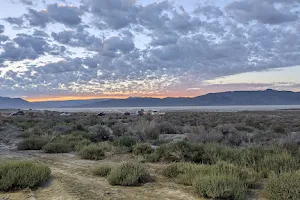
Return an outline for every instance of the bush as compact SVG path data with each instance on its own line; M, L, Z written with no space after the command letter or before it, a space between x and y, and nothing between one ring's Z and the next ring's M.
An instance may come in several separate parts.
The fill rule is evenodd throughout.
M265 193L266 197L270 200L283 200L281 199L299 200L300 198L300 186L299 188L300 182L300 174L298 173L283 173L277 176L275 175L269 178L265 189Z
M179 132L174 125L168 122L163 122L158 126L159 128L160 134L179 134Z
M114 150L116 150L116 153L127 153L132 152L133 146L137 143L137 139L131 136L122 136L120 137L113 143L118 147Z
M237 177L236 177L229 175L212 175L208 176L198 176L193 183L193 187L194 187L197 193L203 197L206 197L216 199L233 199L231 200L245 199L245 197L247 190L245 184Z
M158 157L165 161L170 162L189 161L193 160L192 158L194 154L193 147L190 143L182 141L180 142L175 142L162 145L156 150Z
M268 173L273 172L277 174L285 172L290 172L299 169L299 164L298 160L291 156L290 154L286 153L283 153L279 154L273 154L264 156L262 160L259 164L261 164L260 169L261 172L265 172Z
M93 175L103 177L107 177L110 173L112 169L111 166L106 165L103 165L99 166L93 169Z
M116 143L118 146L122 146L126 147L131 148L137 143L137 139L131 136L121 136L116 142Z
M91 145L87 146L80 150L79 155L82 159L93 160L101 160L105 158L105 154L102 147L100 146L94 145Z
M126 125L122 123L119 123L115 124L115 125L111 127L112 131L115 136L119 137L123 135L127 132L128 129Z
M69 153L72 149L70 145L65 143L59 142L51 142L53 143L49 143L43 147L44 152L49 153Z
M142 183L144 183L149 180L150 175L149 174L146 169L142 164L129 163L125 163L120 166L113 169L107 178L109 183L112 185L131 186L137 186Z
M170 178L174 178L177 183L189 186L191 186L193 182L198 176L202 177L203 176L223 176L223 175L236 177L240 179L247 187L251 188L255 186L260 179L257 173L253 170L245 168L238 167L228 163L224 162L220 162L214 165L203 165L188 163L175 163L165 167L163 171L163 175Z
M16 190L17 189L32 188L36 187L50 179L51 172L49 168L48 167L30 162L24 161L8 161L10 162L5 162L0 164L0 191Z
M30 138L22 140L18 145L18 150L40 150L47 144L47 140L46 138L42 138L36 137L38 138Z
M94 142L108 141L109 140L111 136L111 132L113 132L109 128L100 124L93 126L89 128L89 136L91 141Z
M163 169L162 174L167 177L170 178L174 178L176 177L181 173L179 169L177 164L172 164L170 165L169 165Z
M139 143L133 146L133 153L137 155L144 155L151 154L153 151L152 147L150 147L152 146L146 143Z

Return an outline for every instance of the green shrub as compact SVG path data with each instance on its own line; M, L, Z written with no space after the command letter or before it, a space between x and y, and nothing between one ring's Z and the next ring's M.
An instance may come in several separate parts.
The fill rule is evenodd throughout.
M10 161L8 162L4 162L0 164L0 191L16 190L17 189L32 188L36 187L50 179L51 172L49 168L48 167L30 162L24 161Z
M270 148L262 147L252 147L254 148L249 148L244 150L241 154L240 159L235 162L239 165L254 169L255 170L260 173L266 177L271 173L275 173L278 174L284 172L288 172L298 170L300 166L298 160L289 153L285 152L281 152L281 150L279 149Z
M87 146L80 150L79 155L82 159L93 160L101 160L105 158L105 154L102 147L100 146L94 145L91 145Z
M142 183L144 183L149 180L149 176L150 176L144 165L140 164L130 163L125 163L113 169L107 178L109 183L112 185L131 186L137 186Z
M109 140L112 133L111 129L110 129L107 127L100 124L93 126L89 128L89 137L92 142L96 142L107 141Z
M144 143L139 143L133 146L133 153L137 155L145 155L150 154L154 151L153 150L150 144Z
M118 146L122 146L126 147L131 148L137 143L137 139L133 137L129 136L122 136L121 137L120 136L116 142L116 143Z
M299 169L299 164L298 160L287 153L280 153L282 154L277 154L265 155L260 163L261 164L260 169L261 172L265 172L268 173L273 172L277 174L285 172L290 172Z
M53 143L49 143L43 147L44 152L47 153L69 153L72 149L70 145L65 143L59 142L51 142Z
M112 169L112 167L107 165L102 165L100 166L96 166L98 167L94 168L92 172L93 172L93 175L103 177L107 177L110 173Z
M225 162L220 162L214 165L202 165L190 163L174 163L164 168L163 175L170 178L175 178L175 181L180 184L191 186L195 178L199 176L210 176L214 175L216 176L220 176L224 175L237 177L249 188L255 187L261 177L253 170L232 165Z
M174 142L163 145L160 146L156 151L158 157L165 161L170 162L189 161L193 160L192 158L195 152L192 145L191 144L187 142L182 141L180 142Z
M90 145L91 143L91 141L86 139L84 140L82 140L78 142L71 143L71 146L72 150L79 151L85 147Z
M159 130L160 134L179 134L179 132L177 128L172 124L168 122L162 122L162 123L158 125Z
M21 141L18 145L18 150L41 150L47 143L48 142L46 138L42 138L36 137L38 138L28 138Z
M266 196L269 200L284 200L282 199L299 200L300 198L300 186L299 188L300 182L300 174L298 173L283 173L279 175L274 175L268 179L268 181L264 192Z
M153 153L145 155L145 157L144 157L146 162L153 162L151 163L159 162L160 158L156 153Z
M245 199L245 194L246 196L247 189L243 181L242 181L237 177L230 175L211 175L209 176L198 176L193 183L193 186L198 194L202 196L202 197L206 197L216 199L228 199L237 200L241 199L241 200Z
M179 171L178 166L177 164L172 164L167 166L163 169L162 174L165 176L169 178L173 178L177 177L180 173L180 169Z

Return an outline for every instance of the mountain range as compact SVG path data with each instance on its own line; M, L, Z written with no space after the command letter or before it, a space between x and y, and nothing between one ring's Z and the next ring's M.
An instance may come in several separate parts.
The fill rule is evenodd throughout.
M181 97L179 98L166 98L162 99L156 98L141 98L137 97L124 99L105 99L83 100L59 101L37 102L29 102L19 98L0 97L0 108L64 108L85 108L118 107L149 107L172 106L222 106L245 105L300 105L300 92L284 91L280 91L269 89L268 90L256 91L235 91L216 93L212 93L192 98Z

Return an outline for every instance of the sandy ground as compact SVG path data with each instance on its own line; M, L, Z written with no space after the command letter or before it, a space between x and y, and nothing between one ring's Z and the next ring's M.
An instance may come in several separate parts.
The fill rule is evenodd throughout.
M31 160L45 164L51 168L52 174L52 179L43 186L34 190L24 190L19 192L5 193L0 193L0 200L101 200L103 199L108 200L121 199L125 200L132 199L139 199L156 200L160 199L173 200L191 200L200 199L194 194L192 189L175 183L170 182L158 173L162 166L157 164L147 164L152 177L155 177L153 181L142 186L138 187L117 187L109 185L105 178L94 177L91 173L91 169L99 164L104 163L113 165L117 165L124 161L134 160L133 155L109 155L106 159L99 161L88 161L79 159L75 154L46 154L39 151L16 151L16 145L18 141L18 136L21 130L14 127L7 127L0 132L0 161L6 159Z
M3 145L0 151L0 159L30 159L47 165L51 168L52 174L52 180L42 187L32 191L28 190L12 193L0 193L0 199L19 200L32 200L36 199L47 200L96 200L105 199L109 200L118 199L151 199L190 200L199 199L193 192L191 188L184 187L175 183L171 183L157 173L161 166L152 164L148 166L152 176L155 176L155 180L140 187L114 187L109 185L105 178L94 177L90 172L93 167L101 163L111 163L112 165L116 165L122 162L118 156L114 156L98 162L94 161L87 161L78 159L75 154L68 154L50 155L35 151L29 151L23 152L12 150L3 149ZM133 159L128 154L121 160L128 160Z
M117 165L124 161L134 160L133 155L109 155L106 159L99 161L88 161L79 159L75 154L46 154L39 151L17 151L15 147L19 130L17 129L10 129L15 133L9 132L1 131L0 150L0 163L2 159L10 159L33 160L45 164L51 168L52 174L52 179L43 186L34 190L25 190L17 192L7 193L0 193L0 200L103 200L132 200L130 199L147 200L199 200L200 198L193 192L192 188L184 186L171 182L162 176L159 172L163 166L162 164L147 164L150 172L154 180L151 182L139 187L117 187L109 185L105 178L94 177L91 173L91 169L99 164L104 163L113 165ZM261 199L254 195L251 199Z

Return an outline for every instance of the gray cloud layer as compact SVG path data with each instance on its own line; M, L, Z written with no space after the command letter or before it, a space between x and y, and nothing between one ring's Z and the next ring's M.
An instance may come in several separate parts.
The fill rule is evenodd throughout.
M227 5L223 6L216 4L195 6L193 10L188 10L167 0L152 4L140 5L134 0L82 0L80 4L72 5L60 5L56 3L47 5L47 10L38 10L33 6L37 3L27 0L21 0L25 4L31 6L26 13L18 18L7 16L5 22L23 27L24 31L30 30L33 34L23 33L19 34L12 40L5 36L0 36L0 66L0 80L4 85L0 92L27 94L37 94L41 91L47 93L82 93L89 94L122 93L126 92L137 93L145 93L153 91L157 93L174 92L180 88L183 92L193 85L201 85L203 81L223 76L247 72L299 65L300 61L299 9L300 5L296 0L285 1L277 0L243 0L237 1L231 0ZM1 69L9 68L7 61L35 60L46 56L54 56L59 61L43 62L39 64L30 64L21 72L13 69L3 71L1 77ZM4 31L4 26L0 25L0 35ZM65 28L52 29L59 25Z

